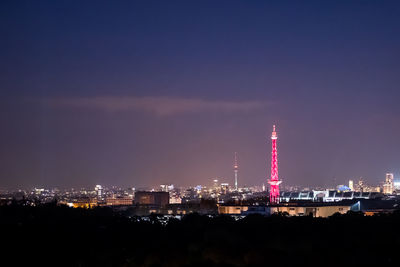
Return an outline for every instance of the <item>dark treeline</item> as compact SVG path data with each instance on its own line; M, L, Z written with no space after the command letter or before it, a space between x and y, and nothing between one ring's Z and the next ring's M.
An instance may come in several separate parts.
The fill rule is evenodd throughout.
M326 219L307 217L288 217L281 215L267 217L253 215L237 221L229 216L210 217L196 214L187 215L182 220L170 219L167 224L162 224L154 215L147 221L129 217L115 212L108 208L87 209L76 209L54 205L46 205L35 207L13 205L0 207L2 255L1 261L12 260L13 264L6 266L208 266L299 266L305 264L309 266L399 266L398 253L400 246L400 213L367 217L357 213L342 215L335 215Z

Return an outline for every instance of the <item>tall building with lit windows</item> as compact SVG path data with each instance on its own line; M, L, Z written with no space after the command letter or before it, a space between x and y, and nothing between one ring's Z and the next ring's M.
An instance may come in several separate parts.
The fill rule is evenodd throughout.
M394 177L393 173L386 173L386 177L385 182L383 186L383 193L386 194L393 194L394 190Z
M103 200L103 187L100 185L96 185L95 188L96 193L98 201L99 200Z
M349 180L349 185L350 191L354 191L354 184L353 180Z

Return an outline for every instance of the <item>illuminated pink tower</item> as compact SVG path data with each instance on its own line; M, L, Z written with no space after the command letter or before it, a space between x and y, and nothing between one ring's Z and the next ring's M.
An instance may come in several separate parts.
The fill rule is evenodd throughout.
M274 124L273 126L273 130L271 138L272 142L272 146L271 167L271 179L267 181L270 185L270 202L271 204L275 204L279 203L279 195L280 197L279 189L279 185L282 181L279 180L278 175L278 168L277 147L277 138L276 128Z

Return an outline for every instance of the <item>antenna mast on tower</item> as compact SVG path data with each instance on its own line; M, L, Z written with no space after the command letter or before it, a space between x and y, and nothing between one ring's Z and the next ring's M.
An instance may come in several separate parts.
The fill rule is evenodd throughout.
M235 186L235 190L238 191L238 167L237 152L235 152L234 163L234 170Z

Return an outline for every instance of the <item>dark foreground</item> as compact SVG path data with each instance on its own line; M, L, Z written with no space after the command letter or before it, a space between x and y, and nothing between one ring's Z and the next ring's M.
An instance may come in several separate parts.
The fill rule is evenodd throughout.
M7 206L0 207L2 255L1 261L12 260L13 264L6 266L208 266L301 266L305 264L309 266L400 266L400 214L367 217L359 214L336 216L326 219L317 219L309 217L288 218L283 216L274 216L266 218L254 215L238 221L228 217L219 217L211 218L194 214L186 216L180 221L175 219L171 220L164 226L155 218L147 222L117 214L109 209L84 210L50 205L39 207Z

